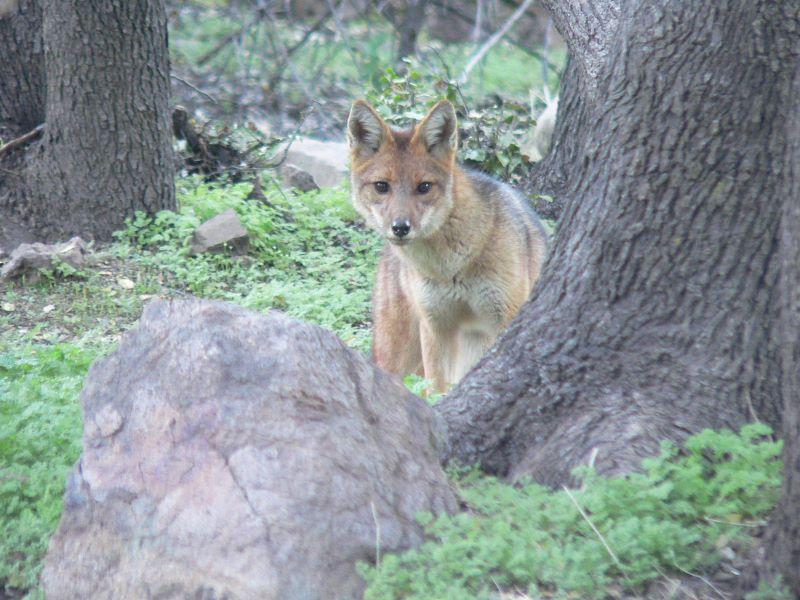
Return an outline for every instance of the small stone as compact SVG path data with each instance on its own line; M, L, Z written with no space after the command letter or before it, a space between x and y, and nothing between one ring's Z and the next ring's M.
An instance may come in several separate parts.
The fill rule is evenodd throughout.
M309 173L292 164L285 164L281 170L284 182L288 185L302 191L310 191L320 189L314 180L313 176Z
M117 279L117 284L124 289L129 290L134 288L135 286L134 282L127 278L121 277Z
M287 153L285 162L309 174L318 187L333 187L341 184L347 179L349 151L347 144L340 142L321 141L308 138L299 138L292 143Z
M52 245L40 243L20 244L12 253L10 259L0 271L0 282L19 276L26 275L26 280L32 284L39 280L41 270L52 269L56 262L65 263L76 269L82 268L86 263L87 245L81 238L76 236L66 242Z
M44 306L42 310L43 313L48 314L54 310L56 308L55 305L50 304L45 306Z
M1 307L3 311L8 312L13 312L17 309L16 308L15 304L9 302L5 302L1 304L0 305L0 309Z
M217 252L223 250L227 244L237 251L244 251L249 243L249 236L234 209L229 209L203 223L195 230L189 250L194 254L206 252Z

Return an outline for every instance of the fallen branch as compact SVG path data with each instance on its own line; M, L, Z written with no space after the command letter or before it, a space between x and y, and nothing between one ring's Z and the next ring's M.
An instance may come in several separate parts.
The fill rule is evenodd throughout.
M44 129L45 125L44 123L39 125L31 131L0 146L0 156L11 151L16 148L23 145L37 137L41 134Z
M304 34L300 40L290 47L283 49L283 56L279 59L275 68L275 72L267 83L267 89L271 94L280 82L283 77L287 65L290 61L292 55L307 42L309 38L323 26L332 15L334 10L334 6L329 4L326 11ZM272 40L272 35L268 36L277 54L277 46Z
M218 104L215 98L210 95L192 84L184 79L172 73L169 75L175 80L185 85L196 92L209 100L214 104Z
M472 70L491 48L499 42L527 10L533 2L533 0L525 0L507 20L499 30L489 38L473 56L465 67L459 80L460 85L466 83Z
M230 43L241 36L251 27L260 21L262 15L259 15L256 19L242 25L239 29L232 32L227 35L215 46L197 60L197 66L202 67L211 60Z
M579 512L581 516L588 524L599 539L609 555L620 570L625 578L627 579L626 569L600 532L577 501L575 497L566 486L562 486L562 488Z
M519 39L507 34L507 40L514 46L526 54L541 61L545 61L550 69L554 71L559 71L558 66L553 63L547 58L546 54L539 51L528 45L527 41L523 39ZM466 23L475 26L475 18L440 0L431 0L431 4ZM482 27L482 33L489 35L492 31L484 24Z

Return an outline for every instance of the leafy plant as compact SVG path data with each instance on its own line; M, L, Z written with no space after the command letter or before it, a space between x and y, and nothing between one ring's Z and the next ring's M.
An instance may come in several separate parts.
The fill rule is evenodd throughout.
M322 190L304 193L284 192L277 188L268 191L265 201L248 199L251 184L204 183L197 178L187 178L177 187L181 209L178 213L163 211L152 218L140 213L119 236L121 244L118 250L143 264L156 267L172 275L172 285L185 288L196 295L233 301L258 310L277 309L331 329L353 346L366 351L369 345L369 316L371 287L381 241L357 223L346 189ZM231 256L225 253L190 256L188 249L191 233L201 222L229 208L235 210L250 234L250 253L246 256Z
M398 555L385 555L378 566L359 566L368 583L366 599L415 598L492 598L501 590L526 590L532 597L555 590L577 598L603 598L612 584L635 591L664 572L701 569L716 562L718 549L743 536L742 522L762 516L774 506L779 493L781 464L778 458L782 444L769 441L770 429L760 424L745 426L740 433L706 431L689 439L683 451L666 442L659 457L644 461L643 472L616 478L601 477L587 467L575 471L582 483L580 490L553 491L529 482L517 488L474 472L458 479L460 497L470 510L451 516L420 515L429 539L420 548Z
M417 61L407 58L405 72L399 72L390 66L378 79L368 97L386 121L393 125L405 127L421 119L438 100L447 99L455 104L459 113L460 140L459 157L465 164L494 175L504 180L514 182L522 178L531 164L529 158L521 150L522 143L535 124L528 103L502 99L498 96L474 108L469 109L456 82L445 76L440 76L421 69Z
M81 411L76 398L89 366L97 352L70 344L58 344L51 346L31 345L14 349L0 349L0 587L26 589L35 585L49 537L57 525L61 512L66 474L80 454Z

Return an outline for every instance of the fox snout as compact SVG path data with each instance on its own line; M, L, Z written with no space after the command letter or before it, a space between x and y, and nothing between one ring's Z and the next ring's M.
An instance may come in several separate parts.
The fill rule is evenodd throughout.
M407 218L402 220L394 220L391 225L391 229L392 233L396 238L401 239L408 235L411 230L411 223Z

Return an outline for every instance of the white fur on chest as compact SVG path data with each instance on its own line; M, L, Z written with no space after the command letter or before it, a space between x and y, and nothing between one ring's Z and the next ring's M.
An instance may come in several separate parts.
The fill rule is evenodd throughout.
M445 251L425 243L413 243L406 246L399 247L395 250L403 264L422 278L443 282L449 282L458 277L468 266L474 257L464 247L462 252L449 248Z
M496 295L497 287L483 277L467 278L456 278L447 282L417 277L412 289L416 300L431 322L441 328L455 332L471 333L495 336L503 319L504 307L492 299Z

